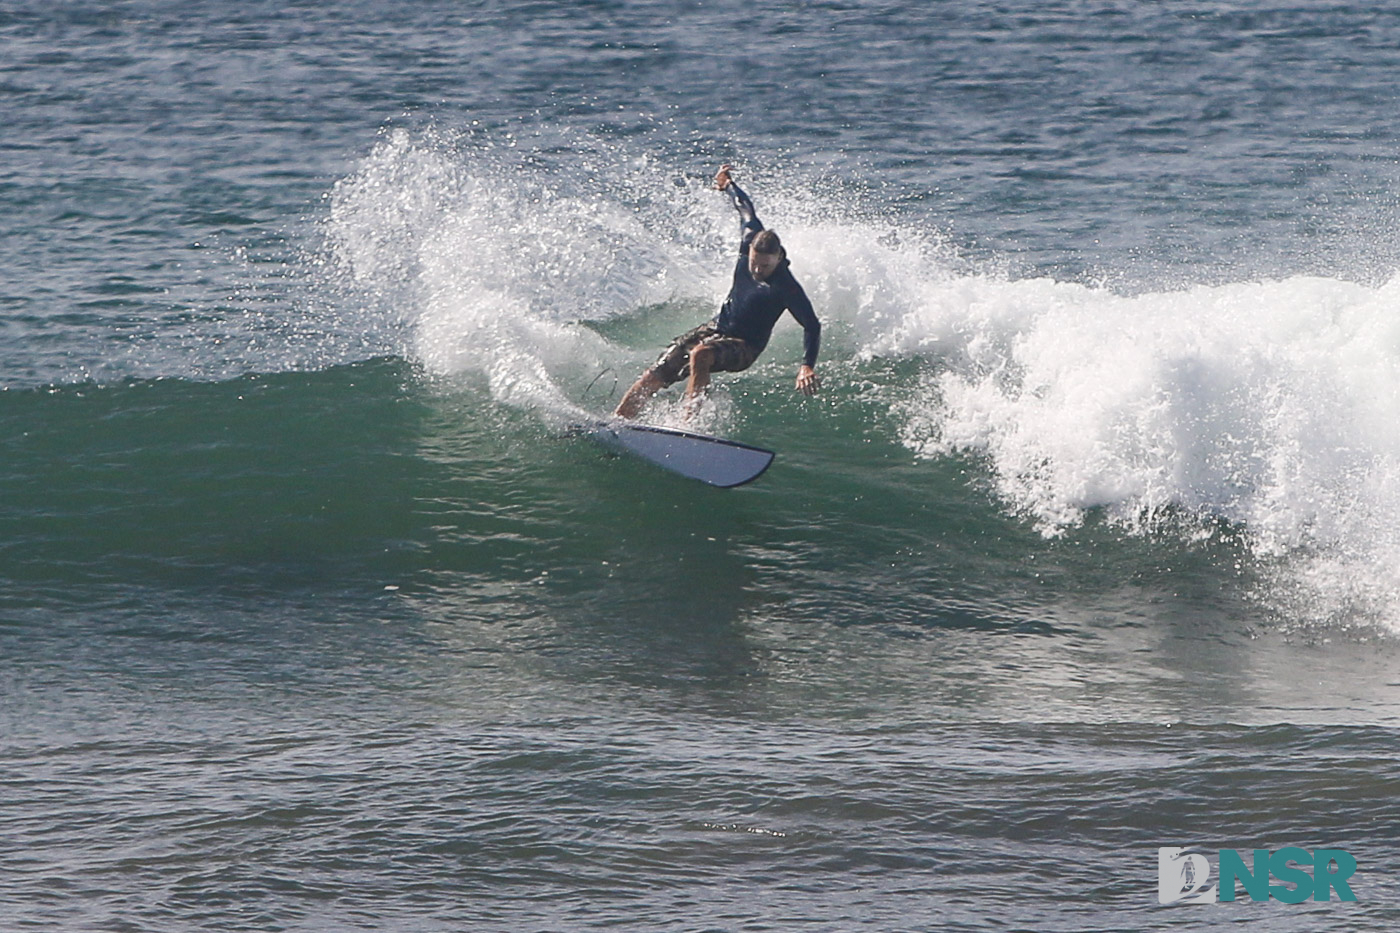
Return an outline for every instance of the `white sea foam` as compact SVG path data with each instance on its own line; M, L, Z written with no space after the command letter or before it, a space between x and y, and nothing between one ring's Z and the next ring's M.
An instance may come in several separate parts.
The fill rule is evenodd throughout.
M1063 535L1097 512L1131 532L1195 527L1203 534L1227 521L1277 578L1268 595L1293 620L1379 619L1400 628L1400 314L1400 279L1375 287L1333 278L1303 277L1135 294L1044 278L1017 279L959 271L938 235L878 220L842 218L822 194L776 185L755 192L764 218L780 227L801 279L839 340L828 339L824 359L910 358L922 362L923 379L892 404L901 442L922 458L969 452L985 459L999 497L1048 536ZM336 187L329 226L340 262L362 289L400 305L410 318L415 356L431 373L483 375L497 401L550 412L573 412L560 373L635 366L637 361L578 322L603 320L677 297L716 301L724 292L734 233L733 213L697 179L680 179L643 160L607 168L537 171L456 153L448 145L398 132L387 135L360 171Z
M1203 530L1223 519L1242 530L1249 547L1276 570L1271 595L1293 619L1400 619L1400 431L1400 279L1375 287L1313 276L1124 297L1107 289L1051 281L932 277L902 285L904 308L860 310L863 355L917 356L928 363L920 389L898 404L903 442L923 457L968 451L986 458L1000 496L1049 535L1063 534L1095 509L1130 530L1142 531L1191 516Z
M854 334L854 361L901 357L922 362L921 383L893 404L902 443L923 458L969 453L985 459L999 498L1049 536L1061 536L1097 513L1132 533L1214 534L1225 522L1257 557L1269 584L1261 596L1294 623L1378 622L1400 630L1400 284L1400 277L1376 286L1314 275L1138 294L1044 278L1014 279L958 271L938 237L867 222L833 220L791 209L783 230L803 281L823 315Z
M558 414L576 410L559 386L558 373L571 368L592 373L614 361L617 351L579 321L598 321L700 289L696 248L680 243L650 215L616 195L666 197L665 217L673 222L697 203L697 185L678 185L639 163L575 177L525 172L484 156L464 158L441 140L415 138L403 130L387 134L359 171L335 186L327 229L339 266L365 297L391 305L409 320L414 358L433 374L485 376L497 401ZM618 176L634 173L636 185Z

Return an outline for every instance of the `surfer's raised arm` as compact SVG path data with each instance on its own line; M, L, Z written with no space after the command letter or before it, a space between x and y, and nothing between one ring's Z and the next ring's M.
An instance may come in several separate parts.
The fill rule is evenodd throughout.
M726 164L719 169L714 180L714 188L730 195L735 208L740 214L743 221L743 238L741 249L747 245L752 236L763 229L763 223L758 220L752 200L731 178L732 166Z

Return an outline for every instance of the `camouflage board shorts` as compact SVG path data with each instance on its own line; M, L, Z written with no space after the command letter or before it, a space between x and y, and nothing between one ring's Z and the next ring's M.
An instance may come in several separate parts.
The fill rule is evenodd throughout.
M677 338L664 352L650 371L661 379L666 386L689 377L691 351L701 343L714 349L714 360L710 368L716 372L737 372L748 368L760 354L751 344L741 338L721 336L713 323L706 323Z

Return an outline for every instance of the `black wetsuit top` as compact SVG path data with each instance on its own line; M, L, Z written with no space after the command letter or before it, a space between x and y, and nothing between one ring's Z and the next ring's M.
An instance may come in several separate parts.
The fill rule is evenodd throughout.
M819 347L821 326L803 289L793 276L786 257L765 283L756 282L748 267L750 242L763 226L756 216L751 199L732 181L727 189L744 220L740 252L730 291L715 322L720 335L743 338L759 352L766 347L773 329L785 309L804 327L804 365L815 366Z

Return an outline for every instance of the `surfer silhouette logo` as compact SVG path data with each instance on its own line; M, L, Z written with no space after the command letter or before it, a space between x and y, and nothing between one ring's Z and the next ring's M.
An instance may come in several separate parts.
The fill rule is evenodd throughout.
M1215 885L1209 884L1210 866L1204 854L1187 854L1183 847L1160 847L1158 851L1159 902L1163 904L1202 903L1216 903L1217 893Z

